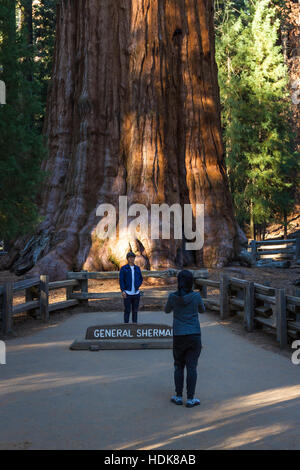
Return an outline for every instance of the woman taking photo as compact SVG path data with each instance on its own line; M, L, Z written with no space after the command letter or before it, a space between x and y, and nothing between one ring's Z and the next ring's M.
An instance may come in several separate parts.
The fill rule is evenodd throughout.
M165 313L169 313L173 310L173 345L174 367L174 378L176 395L171 397L171 401L178 405L183 405L183 400L184 370L186 366L187 376L186 380L187 396L186 406L189 407L200 405L200 400L194 397L197 378L197 366L202 347L201 340L201 332L198 314L205 312L205 308L200 292L193 292L193 274L187 270L183 270L178 275L178 290L174 293L170 293L165 309Z

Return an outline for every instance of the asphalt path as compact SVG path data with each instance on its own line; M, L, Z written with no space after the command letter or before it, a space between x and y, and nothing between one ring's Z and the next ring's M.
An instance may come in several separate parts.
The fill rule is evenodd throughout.
M201 399L201 406L190 409L170 403L170 396L174 393L172 350L132 350L72 351L68 348L75 338L84 336L86 328L92 325L118 324L122 319L122 314L117 312L75 314L65 321L48 327L29 336L8 340L6 365L0 365L0 449L177 449L189 450L202 449L300 449L300 367L293 364L290 358L265 349L248 341L216 321L214 314L208 313L201 315L203 350L199 360L196 396ZM172 324L172 316L159 312L140 312L138 322Z

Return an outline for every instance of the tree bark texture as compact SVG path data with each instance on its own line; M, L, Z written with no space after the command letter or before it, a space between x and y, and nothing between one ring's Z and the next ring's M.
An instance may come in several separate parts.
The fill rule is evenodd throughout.
M298 151L300 152L300 1L288 0L286 1L287 13L285 29L287 30L287 35L286 56L290 74L290 84L292 97L294 117L294 124L297 140Z
M300 0L297 1L293 0L286 0L286 22L285 26L287 39L286 42L286 57L290 78L290 90L292 99L293 117L293 125L296 138L297 151L300 153ZM300 205L300 185L298 184L296 192L296 207Z
M143 267L157 269L161 267L191 265L210 267L221 267L234 257L241 241L245 243L243 234L235 222L226 173L221 135L219 91L214 46L213 15L213 0L62 0L58 8L56 42L52 85L49 93L45 131L48 138L49 155L42 168L49 174L40 201L42 221L35 236L31 238L14 264L16 270L22 271L32 267L31 272L42 272L54 279L64 278L66 270L114 270L125 261L126 252L130 248L138 253L137 264ZM95 210L100 203L111 203L117 208L119 195L128 195L128 206L134 203L145 204L149 209L151 204L192 204L194 211L196 204L205 203L205 229L203 250L187 253L181 240L151 240L150 233L141 232L137 240L123 239L103 242L95 235L95 228L99 220Z

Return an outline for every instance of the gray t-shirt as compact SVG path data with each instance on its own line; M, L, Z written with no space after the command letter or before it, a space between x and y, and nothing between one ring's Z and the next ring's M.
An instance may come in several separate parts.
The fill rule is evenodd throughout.
M205 306L199 292L193 291L182 296L179 296L178 292L169 294L168 300L164 312L169 313L173 310L173 335L201 334L199 318L198 314L205 312Z

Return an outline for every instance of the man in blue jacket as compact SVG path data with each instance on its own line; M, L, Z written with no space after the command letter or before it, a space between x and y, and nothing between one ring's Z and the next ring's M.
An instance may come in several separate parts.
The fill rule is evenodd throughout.
M135 260L135 255L133 252L129 252L126 257L129 262L121 268L119 277L120 287L124 301L124 322L127 323L129 322L130 313L132 308L132 322L137 324L137 315L140 299L140 294L139 287L142 285L143 279L140 268L134 264Z

